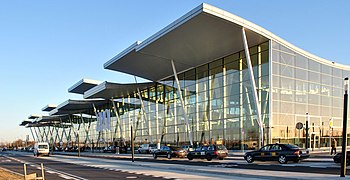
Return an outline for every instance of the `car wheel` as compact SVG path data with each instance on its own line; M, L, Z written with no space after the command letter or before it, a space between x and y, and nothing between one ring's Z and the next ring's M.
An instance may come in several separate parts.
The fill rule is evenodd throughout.
M187 157L189 160L193 160L193 156L190 154L188 154Z
M278 162L281 164L283 164L287 163L287 159L285 155L280 155L278 158Z
M167 158L170 159L171 159L171 154L169 154L171 153L167 154Z
M222 157L217 158L220 160L224 160L224 158Z
M207 160L210 161L212 160L212 158L210 154L207 154L206 157Z
M153 156L154 159L157 159L157 154L154 153Z
M246 157L246 161L249 163L250 163L254 162L254 159L252 155L250 154L249 153Z

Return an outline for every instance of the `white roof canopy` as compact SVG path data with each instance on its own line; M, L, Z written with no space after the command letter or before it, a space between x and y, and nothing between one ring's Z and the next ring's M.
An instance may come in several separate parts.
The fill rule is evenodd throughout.
M93 80L89 79L83 79L79 81L67 90L71 93L84 94L84 92L92 88L93 87L97 86L100 82L100 81Z
M42 111L47 111L48 112L56 108L57 106L58 105L49 104L42 108Z
M137 92L137 87L141 90L145 89L156 84L153 82L139 83L121 84L117 83L103 82L97 86L93 88L92 88L84 93L84 97L85 99L98 98L108 99L115 98L123 97L134 92Z
M100 106L102 106L107 104L110 102L107 100L72 100L70 99L66 101L57 106L58 107L53 110L49 112L50 116L55 115L74 114L79 114L81 113L86 114L91 113L89 114L94 115L93 111L93 106L94 104L96 108Z
M175 64L178 73L197 67L236 52L243 50L242 29L244 27L246 31L247 40L250 47L267 41L272 40L306 57L327 65L344 69L350 69L350 66L335 64L328 60L319 57L305 51L297 47L259 26L242 18L228 12L207 4L202 4L169 25L144 41L135 43L119 54L104 64L104 68L134 75L157 82L173 75L171 64L172 59Z
M104 64L105 69L114 70L134 75L154 81L158 81L173 75L171 64L170 60L174 60L175 65L178 72L182 72L230 54L243 50L242 29L242 25L233 22L222 18L218 16L214 13L210 12L212 6L203 4L190 12L141 43L137 42ZM248 29L246 30L249 45L253 46L269 40L263 36Z

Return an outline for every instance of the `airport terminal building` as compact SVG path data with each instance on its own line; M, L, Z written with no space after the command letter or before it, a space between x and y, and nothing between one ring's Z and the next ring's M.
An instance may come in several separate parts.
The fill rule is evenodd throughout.
M49 111L49 116L33 116L30 121L23 121L21 125L30 128L34 140L53 142L60 146L78 145L88 147L100 147L110 145L124 146L130 144L132 126L136 144L155 143L178 145L193 144L193 145L219 143L225 144L228 149L251 149L263 144L278 142L296 144L305 148L305 128L297 129L295 124L309 122L309 148L330 147L330 137L336 138L340 146L341 142L344 85L343 78L350 76L350 66L342 65L313 55L291 44L261 27L228 12L203 3L144 41L135 43L104 64L104 68L129 74L149 80L141 83L135 82L127 84L86 80L80 81L69 89L70 92L82 94L85 100L69 100L57 106L49 105L42 110Z

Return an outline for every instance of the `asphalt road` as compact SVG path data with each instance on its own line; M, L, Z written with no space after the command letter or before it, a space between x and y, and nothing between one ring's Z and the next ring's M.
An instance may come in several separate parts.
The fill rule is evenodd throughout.
M215 177L218 175L226 176L220 179L226 179L232 175L239 176L244 171L262 171L268 174L272 173L277 174L289 173L286 177L294 176L292 172L310 174L317 174L327 176L340 175L340 165L332 162L331 156L321 156L312 157L299 163L290 162L287 164L280 164L277 162L256 162L249 164L241 157L231 157L224 160L215 160L210 161L198 159L190 161L186 158L174 158L170 160L166 158L153 159L150 155L139 155L135 160L136 163L131 163L130 156L112 154L90 153L82 153L82 158L77 158L75 153L57 153L52 157L33 157L31 153L23 152L13 152L9 151L5 153L0 153L0 166L11 170L23 174L23 163L28 164L28 172L36 172L40 175L40 163L44 163L46 171L45 176L49 179L128 179L132 178L147 179L162 179L161 177L181 178L176 176L191 172L198 173L199 177ZM167 172L170 172L173 168L178 174L167 176ZM215 170L210 172L204 169ZM138 171L144 171L141 175ZM160 177L156 174L164 174ZM350 175L349 169L347 174Z
M322 154L318 156L313 156L308 159L299 163L288 162L288 164L280 164L277 162L262 162L256 161L251 164L247 163L242 157L238 157L233 160L214 160L210 161L204 160L194 160L190 161L185 158L181 159L179 158L175 158L170 160L163 158L154 159L150 156L146 157L142 157L135 159L136 161L147 162L152 162L170 164L179 164L197 166L210 166L226 168L245 169L253 169L271 171L277 171L296 172L309 173L332 174L336 175L340 174L340 164L333 163L329 156L323 156ZM123 157L97 156L89 154L84 154L81 156L93 158L114 159L129 161L131 161L131 157ZM77 155L74 153L58 153L73 156ZM347 175L350 175L350 168L347 172ZM323 161L327 159L328 157L328 161Z
M23 174L23 163L27 163L27 174L35 172L40 176L42 171L39 168L41 163L45 164L44 165L45 171L45 178L50 180L61 179L75 179L79 180L90 179L147 179L151 180L156 179L164 179L160 177L147 176L138 174L133 174L124 172L112 171L104 169L84 166L74 164L55 161L50 160L46 158L38 158L29 156L25 156L18 153L10 154L12 153L5 153L1 152L0 155L0 167L2 167L18 173Z

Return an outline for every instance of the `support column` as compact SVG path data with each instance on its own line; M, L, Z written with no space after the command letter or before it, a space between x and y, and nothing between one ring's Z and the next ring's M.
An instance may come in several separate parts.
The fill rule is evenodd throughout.
M191 129L189 126L188 118L187 116L187 112L185 108L184 99L183 101L182 93L178 78L177 73L173 60L171 60L171 63L174 75L177 85L178 89L179 97L181 101L183 112L186 124L187 129L190 142L190 143L193 147L193 140L192 136Z
M29 128L33 138L33 141L36 142L36 140L31 127Z
M139 88L137 88L139 99L141 103L142 115L144 116L145 124L147 125L146 130L147 128L147 133L149 141L152 142L152 137L150 133L149 119L147 118L146 113L144 106L144 105L141 94ZM134 77L136 85L137 84L137 80L135 75Z
M247 63L251 81L251 83L253 91L252 93L253 93L255 108L257 112L257 119L260 131L259 140L259 148L264 144L263 139L264 135L263 128L263 124L261 116L261 112L260 107L261 109L260 103L258 97L259 99L257 92L258 89L257 89L254 77L253 69L250 57L250 54L247 40L244 27L242 27L242 34L245 52Z

